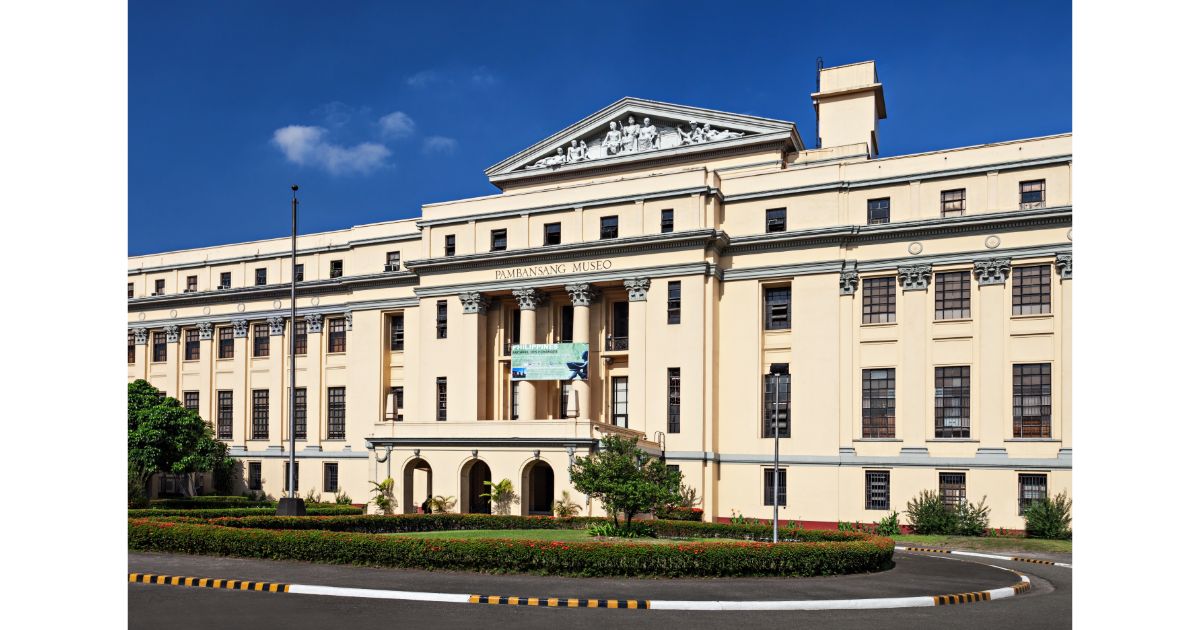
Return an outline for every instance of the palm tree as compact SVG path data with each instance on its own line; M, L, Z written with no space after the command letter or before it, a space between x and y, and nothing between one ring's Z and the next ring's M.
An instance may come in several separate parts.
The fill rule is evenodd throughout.
M568 490L562 490L562 498L554 503L553 510L556 516L560 518L568 518L576 516L582 510L582 506L573 502L572 498Z
M480 498L485 498L489 500L494 508L494 513L505 515L509 514L511 504L517 499L517 495L514 490L513 484L510 479L505 478L495 483L488 481L483 481L484 485L488 487L490 491L480 495Z

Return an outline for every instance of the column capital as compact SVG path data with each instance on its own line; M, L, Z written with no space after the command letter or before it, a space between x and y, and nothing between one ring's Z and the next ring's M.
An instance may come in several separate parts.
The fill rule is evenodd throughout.
M212 322L198 322L196 326L199 332L199 340L212 340L213 326Z
M343 314L345 321L345 330L348 332L352 330L352 311L347 311Z
M589 283L575 283L565 285L565 289L568 293L574 306L589 306L596 298L598 294L597 290Z
M131 329L134 335L135 344L140 345L146 345L148 341L148 330L144 327L135 327Z
M324 316L316 313L306 314L304 318L306 323L308 333L318 333L322 332Z
M1072 273L1073 253L1061 253L1056 255L1055 265L1059 272L1062 279L1072 279Z
M932 274L932 264L917 264L915 265L907 265L898 267L898 273L901 287L903 291L920 290L926 290Z
M269 334L272 336L278 336L283 335L285 327L285 318L281 316L268 317L267 321L269 328Z
M458 294L463 310L463 314L477 314L486 312L490 306L491 302L490 298L477 291L469 291Z
M245 319L234 319L230 321L233 328L234 338L243 338L247 337L248 327L248 321Z
M997 257L974 261L974 273L978 280L979 286L994 285L1004 285L1011 269L1011 258L1007 257Z
M840 295L854 295L858 286L859 280L859 275L856 270L840 271L839 283L840 291Z
M170 324L163 327L166 335L166 341L169 343L176 343L179 339L179 325Z
M624 286L628 293L628 298L630 302L646 301L648 291L650 284L650 278L635 278L623 281Z
M544 300L544 294L533 288L513 289L513 295L517 300L521 310L535 310L538 305Z

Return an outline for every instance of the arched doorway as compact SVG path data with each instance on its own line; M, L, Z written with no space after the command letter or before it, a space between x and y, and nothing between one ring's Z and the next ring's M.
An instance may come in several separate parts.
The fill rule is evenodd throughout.
M537 460L527 465L522 476L522 506L524 514L528 515L551 514L554 500L554 472L551 466L542 460Z
M460 508L464 513L483 514L488 514L492 512L489 499L480 496L490 491L484 483L492 481L490 467L484 461L476 459L465 465L461 475Z
M431 467L427 461L421 458L415 458L406 463L403 473L403 495L401 500L403 507L403 513L408 514L418 513L418 507L432 494L432 472Z

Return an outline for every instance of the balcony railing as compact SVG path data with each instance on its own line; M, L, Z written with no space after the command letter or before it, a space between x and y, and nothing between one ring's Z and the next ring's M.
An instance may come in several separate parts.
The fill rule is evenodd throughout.
M627 351L629 348L629 341L628 337L617 337L610 335L606 336L605 351Z

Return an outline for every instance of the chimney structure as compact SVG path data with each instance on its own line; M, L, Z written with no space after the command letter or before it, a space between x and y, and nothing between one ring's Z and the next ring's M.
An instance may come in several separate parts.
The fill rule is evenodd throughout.
M879 149L877 134L879 120L887 118L882 84L878 80L874 60L820 69L818 91L811 95L818 122L818 146L824 148L865 143L870 157L878 156Z

